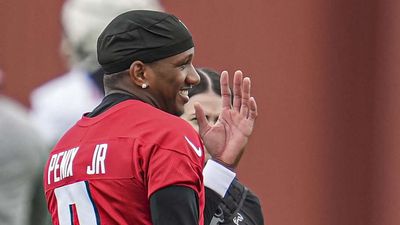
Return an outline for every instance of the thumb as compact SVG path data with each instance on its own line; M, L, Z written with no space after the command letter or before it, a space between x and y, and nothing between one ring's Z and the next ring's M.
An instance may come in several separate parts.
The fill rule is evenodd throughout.
M201 106L200 103L196 102L195 104L194 102L195 113L199 127L199 134L202 136L209 130L210 126L205 115L204 111Z

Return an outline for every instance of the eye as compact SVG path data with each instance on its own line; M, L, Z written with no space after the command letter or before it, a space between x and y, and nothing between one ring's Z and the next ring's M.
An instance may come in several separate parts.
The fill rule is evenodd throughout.
M183 64L179 65L179 69L181 70L183 70L191 63L189 61L185 62Z
M187 66L191 64L191 59L189 58L185 60L185 61L178 65L178 67L180 70L184 70Z

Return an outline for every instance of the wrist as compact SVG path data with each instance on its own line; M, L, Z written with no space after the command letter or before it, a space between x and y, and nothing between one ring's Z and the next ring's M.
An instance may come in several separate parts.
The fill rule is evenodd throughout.
M233 172L235 172L235 166L229 164L224 162L221 160L214 158L209 159L217 163L230 170Z
M208 160L206 165L203 170L204 185L217 193L222 197L226 196L225 195L236 175L237 174L231 171L231 170L219 163L211 159L209 160Z

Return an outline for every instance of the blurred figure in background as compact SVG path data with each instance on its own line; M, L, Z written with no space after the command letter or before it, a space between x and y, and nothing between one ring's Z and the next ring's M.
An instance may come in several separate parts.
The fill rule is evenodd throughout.
M262 211L259 199L246 187L235 178L231 185L232 186L228 191L209 225L216 225L220 224L231 225L262 225L264 222ZM216 123L222 110L222 101L220 85L220 75L215 71L204 68L198 68L196 70L200 77L200 83L189 90L189 102L184 105L184 113L181 117L190 123L194 129L198 131L199 129L194 107L194 103L197 102L201 104L207 119L209 123L214 124ZM210 159L210 156L206 151L206 159Z
M47 149L30 120L27 110L22 105L0 93L0 189L0 224L5 225L16 225L43 224L41 220L46 214L46 209L45 205L40 205L32 204L32 201L36 203L37 195L38 181L41 180L42 169L47 155ZM0 88L2 83L2 75L0 70Z
M66 0L62 9L62 20L63 34L61 46L61 51L66 57L70 70L65 74L54 79L34 90L31 96L31 115L35 124L39 129L40 132L50 147L64 134L64 132L69 128L82 116L82 114L91 110L100 103L104 93L102 81L103 73L97 61L96 45L98 36L108 23L117 15L128 10L139 9L163 10L160 4L157 0Z

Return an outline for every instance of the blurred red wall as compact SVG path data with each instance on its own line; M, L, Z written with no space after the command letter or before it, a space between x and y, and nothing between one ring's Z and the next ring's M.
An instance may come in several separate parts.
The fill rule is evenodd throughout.
M237 68L252 77L254 94L259 105L259 116L254 134L239 169L239 178L261 197L265 216L266 224L283 225L400 225L400 180L396 175L400 168L399 114L400 110L400 67L398 63L400 59L400 2L385 0L360 1L352 0L331 0L325 1L311 0L289 1L258 0L248 1L181 1L163 0L165 9L181 18L193 34L196 45L195 64L232 72ZM62 2L41 0L33 1L0 1L0 66L6 73L5 93L29 106L29 94L33 88L66 70L57 52L60 36L59 13Z

